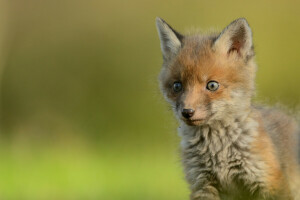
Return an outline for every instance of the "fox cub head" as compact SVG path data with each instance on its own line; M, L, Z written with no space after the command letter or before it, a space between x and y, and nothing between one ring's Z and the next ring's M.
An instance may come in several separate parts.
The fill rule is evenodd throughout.
M218 121L223 121L227 119L238 119L249 112L255 84L254 82L256 67L254 60L254 53L252 39L252 32L246 20L242 18L236 20L231 23L220 33L187 35L182 35L176 31L162 19L157 18L156 23L161 44L161 48L163 57L163 66L160 75L160 87L166 99L171 105L178 119L184 122L188 125L195 126L212 123Z

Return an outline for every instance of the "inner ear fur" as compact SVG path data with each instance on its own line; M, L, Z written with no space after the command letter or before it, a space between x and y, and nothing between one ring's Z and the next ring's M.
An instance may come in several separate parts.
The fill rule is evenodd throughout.
M237 53L240 57L244 58L248 58L254 54L253 50L252 33L251 29L246 19L242 18L239 18L228 25L221 33L217 38L214 43L214 47L216 51L220 51L222 54L226 54L228 55L233 53Z

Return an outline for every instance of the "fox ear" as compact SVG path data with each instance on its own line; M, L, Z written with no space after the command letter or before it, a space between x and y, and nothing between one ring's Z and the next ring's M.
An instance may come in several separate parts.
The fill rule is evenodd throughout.
M163 56L163 59L166 61L171 59L177 54L181 47L182 43L183 36L176 31L162 19L157 17L156 20L156 25L158 32L161 44L161 48Z
M226 54L228 55L232 53L235 53L241 57L245 59L248 59L254 55L252 39L252 32L250 26L249 26L247 21L243 18L239 18L228 25L221 33L215 41L214 43L214 47L216 51L220 51L222 54Z

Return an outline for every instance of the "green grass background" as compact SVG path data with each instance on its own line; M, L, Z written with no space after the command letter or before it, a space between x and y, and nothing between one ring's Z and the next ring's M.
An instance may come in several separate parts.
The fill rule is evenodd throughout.
M246 17L252 27L258 65L257 86L257 100L272 104L280 102L295 110L300 99L300 58L299 54L300 50L300 2L292 0L282 1L277 0L261 1L217 1L149 0L107 1L51 0L8 1L0 0L0 121L1 125L0 146L0 199L31 199L56 199L145 200L188 199L188 187L184 180L179 154L179 141L176 131L177 125L172 113L159 92L157 78L162 61L158 37L155 26L155 16L161 16L181 33L194 28L220 30L237 17Z

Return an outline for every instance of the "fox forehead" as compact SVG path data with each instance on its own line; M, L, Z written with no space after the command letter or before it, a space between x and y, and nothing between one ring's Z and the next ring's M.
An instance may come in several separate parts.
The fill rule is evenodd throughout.
M185 83L188 85L193 85L197 82L198 83L205 83L211 80L218 81L225 85L230 82L230 83L241 82L243 77L241 68L244 63L240 63L223 56L217 54L212 47L212 43L213 43L216 37L214 36L194 36L186 37L183 43L182 48L175 59L169 66L171 82L174 81L180 81Z

